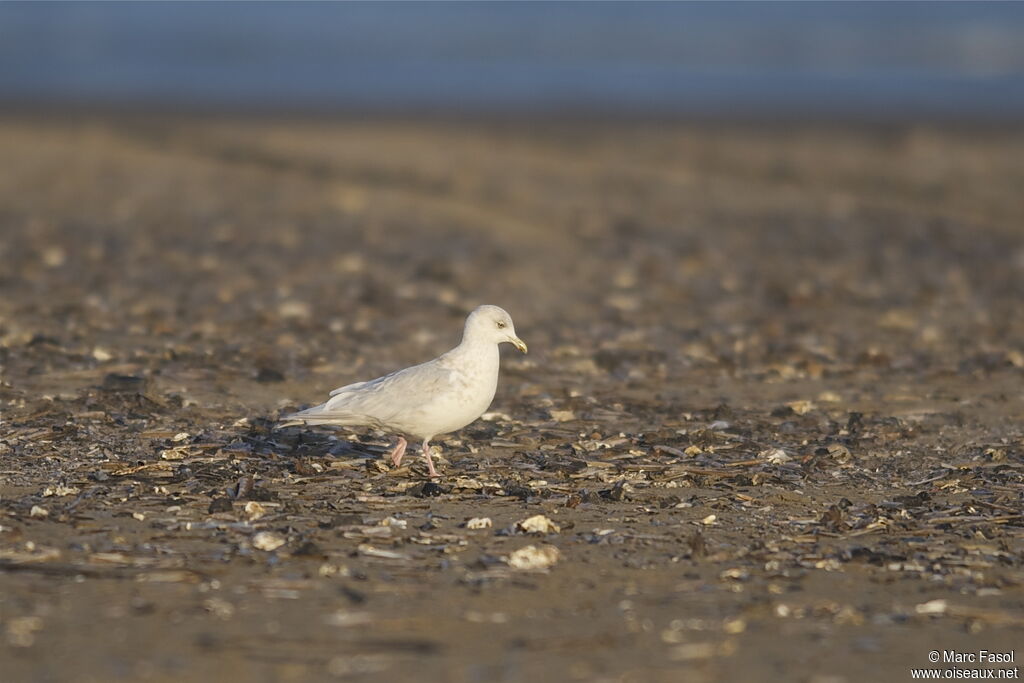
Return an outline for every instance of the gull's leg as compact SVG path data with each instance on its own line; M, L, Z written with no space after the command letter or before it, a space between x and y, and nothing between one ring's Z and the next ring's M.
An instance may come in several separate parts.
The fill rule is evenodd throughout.
M390 451L389 456L394 466L399 467L407 446L407 442L403 437L399 436L398 441L394 448Z
M430 453L429 438L428 438L423 441L422 451L427 463L429 476L432 478L436 478L439 476L434 467Z

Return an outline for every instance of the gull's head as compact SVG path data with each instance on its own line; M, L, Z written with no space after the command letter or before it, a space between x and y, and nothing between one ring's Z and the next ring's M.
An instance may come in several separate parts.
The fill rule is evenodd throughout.
M503 309L497 306L489 305L483 305L471 312L467 318L464 333L464 339L476 340L498 344L506 342L513 344L520 352L527 353L527 344L517 337L511 316Z

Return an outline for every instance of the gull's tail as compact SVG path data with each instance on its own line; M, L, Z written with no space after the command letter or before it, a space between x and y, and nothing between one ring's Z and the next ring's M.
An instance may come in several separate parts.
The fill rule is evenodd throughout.
M304 410L280 417L277 427L286 427L300 425L366 426L377 426L379 421L364 415L330 409L327 402Z
M308 424L325 424L317 420L318 417L323 418L325 404L321 404L307 409L286 415L279 418L278 427L285 427Z

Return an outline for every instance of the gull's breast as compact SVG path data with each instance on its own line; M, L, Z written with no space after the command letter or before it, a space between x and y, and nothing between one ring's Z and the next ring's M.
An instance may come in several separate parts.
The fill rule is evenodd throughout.
M436 387L433 394L424 398L423 402L413 410L407 412L403 417L404 425L397 425L410 434L423 438L449 433L458 430L474 421L487 410L495 395L497 383L497 374L468 372L464 370L448 370L448 381Z

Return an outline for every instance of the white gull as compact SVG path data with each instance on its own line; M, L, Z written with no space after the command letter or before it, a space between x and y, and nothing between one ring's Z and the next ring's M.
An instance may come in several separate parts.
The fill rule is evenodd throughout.
M499 367L498 345L507 341L526 354L527 346L516 334L511 316L499 306L483 305L471 312L466 320L461 343L450 351L428 362L400 370L372 380L346 385L330 392L331 398L324 403L284 417L285 426L296 424L370 427L422 439L422 452L426 460L430 477L438 477L431 458L429 442L436 436L456 431L478 419L488 408L496 392ZM399 467L407 445L406 439L401 436L389 455L393 464Z

